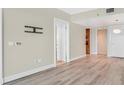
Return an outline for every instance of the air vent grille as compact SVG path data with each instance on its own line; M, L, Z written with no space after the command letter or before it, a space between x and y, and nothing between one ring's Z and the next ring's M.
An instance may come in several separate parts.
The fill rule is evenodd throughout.
M106 8L106 13L113 13L114 12L114 8L108 8L107 10Z

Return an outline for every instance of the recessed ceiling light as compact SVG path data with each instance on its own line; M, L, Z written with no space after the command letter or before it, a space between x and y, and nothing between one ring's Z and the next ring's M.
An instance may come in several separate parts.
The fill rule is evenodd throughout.
M115 29L114 28L113 33L117 34L121 33L121 30L119 29Z

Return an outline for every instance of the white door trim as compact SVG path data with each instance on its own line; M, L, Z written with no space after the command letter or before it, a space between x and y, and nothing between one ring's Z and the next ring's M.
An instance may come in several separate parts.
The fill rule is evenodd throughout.
M67 39L68 37L67 42L67 62L70 62L70 41L69 43L70 39L69 41L70 36L69 38L70 33L69 28L69 22L58 18L54 18L54 63L56 66L56 60L57 62L56 55L56 50L57 52L56 47L56 32L57 34L56 29L56 22L61 21L59 22L63 22L67 24L67 33L68 31L67 35L68 35Z
M92 54L95 54L95 55L97 54L97 28L91 28L91 32L90 32L90 49L91 50L90 53L92 55ZM94 42L93 40L95 40ZM94 45L96 45L94 46ZM95 39L94 39L95 38ZM93 40L92 40L93 39Z
M0 8L0 84L3 84L3 49L2 51L3 45L3 37L2 24L2 16L3 16L2 12L2 8Z

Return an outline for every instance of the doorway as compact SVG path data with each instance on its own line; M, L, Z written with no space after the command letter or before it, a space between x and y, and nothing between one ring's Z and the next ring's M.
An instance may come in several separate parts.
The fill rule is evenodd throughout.
M89 55L90 53L90 28L86 28L86 55Z
M100 55L107 55L107 29L99 29L97 32L97 53Z
M66 21L56 18L55 19L55 24L54 22L55 27L54 25L55 29L55 35L54 33L55 37L54 35L55 39L55 42L54 40L55 44L54 47L55 45L55 51L53 51L57 54L53 56L55 56L55 62L56 66L59 66L65 63L69 62L69 23Z

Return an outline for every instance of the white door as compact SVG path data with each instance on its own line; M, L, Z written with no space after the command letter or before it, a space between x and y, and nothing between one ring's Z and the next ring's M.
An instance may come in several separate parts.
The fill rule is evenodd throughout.
M62 60L66 62L69 62L69 57L70 59L69 54L69 26L68 22L65 21L57 18L55 18L55 37L56 37L54 42L55 42L57 43L53 45L56 45L56 51L53 52L57 54L55 54L53 55L57 57L56 58L54 57L56 62L56 60Z
M57 34L56 39L56 46L57 52L56 50L57 56L57 61L60 60L61 60L61 52L60 49L61 51L60 47L61 49L60 45L61 47L60 43L61 45L60 40L61 42L60 37L60 31L61 29L59 25L57 23L56 25L56 29L57 31L56 36Z
M67 49L66 45L67 47L66 42L67 37L66 39L67 34L66 33L66 24L62 23L63 22L59 22L56 24L57 36L57 40L56 44L57 50L57 61L65 61L66 63L66 54L67 56L66 51L67 50L66 47Z

